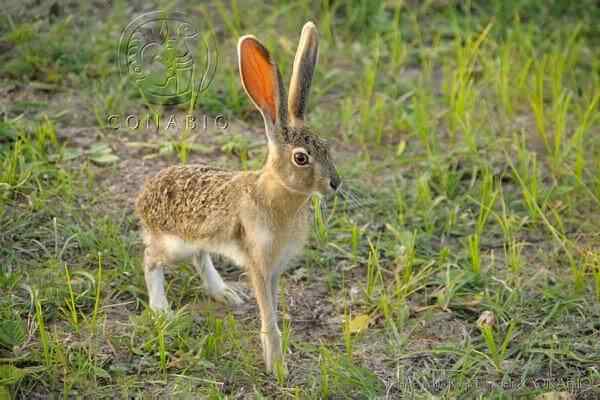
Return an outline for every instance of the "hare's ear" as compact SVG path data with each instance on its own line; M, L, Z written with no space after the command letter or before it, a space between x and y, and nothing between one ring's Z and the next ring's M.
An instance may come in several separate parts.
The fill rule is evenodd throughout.
M310 87L318 57L318 33L315 24L309 21L303 27L297 51L295 56L292 75L290 85L288 101L288 107L290 114L290 123L296 126L303 125L308 99Z
M242 84L247 94L254 104L262 114L265 121L268 139L272 144L277 142L275 126L282 126L287 124L287 108L285 102L285 92L281 83L281 78L277 66L272 60L266 48L254 37L249 34L240 38L238 45L238 51L240 75Z

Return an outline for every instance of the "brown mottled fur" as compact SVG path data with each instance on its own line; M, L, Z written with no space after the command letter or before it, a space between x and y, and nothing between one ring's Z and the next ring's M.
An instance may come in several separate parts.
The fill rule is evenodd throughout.
M329 192L338 188L340 181L330 157L327 144L304 125L304 112L317 54L318 42L314 25L309 22L304 26L292 77L291 115L287 121L287 104L278 71L267 51L255 38L248 36L241 38L238 47L242 83L250 98L263 115L269 144L266 162L260 171L244 172L233 172L202 165L175 166L166 169L147 181L136 202L136 212L142 223L146 247L144 264L151 308L166 310L168 305L164 291L163 267L178 259L191 257L207 288L215 298L236 303L241 301L238 294L224 283L212 264L209 253L218 253L226 256L247 269L256 295L261 317L261 336L267 370L272 370L275 364L282 361L280 333L276 323L277 279L289 260L300 252L308 237L310 222L309 204L311 194ZM296 154L301 152L307 162L297 161Z
M166 233L176 235L187 241L200 240L217 236L231 237L232 232L219 232L225 229L234 229L232 222L237 219L234 206L239 204L242 196L249 193L258 177L257 173L236 173L222 170L202 165L173 166L161 171L158 175L147 180L143 191L139 196L136 203L136 212L140 216L145 232Z

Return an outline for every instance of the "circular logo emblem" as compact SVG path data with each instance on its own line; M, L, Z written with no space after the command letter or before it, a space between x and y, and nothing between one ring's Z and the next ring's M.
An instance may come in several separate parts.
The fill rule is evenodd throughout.
M138 16L129 23L122 33L119 42L117 53L118 64L121 75L134 82L143 98L152 103L159 104L179 104L191 101L195 103L197 96L208 87L214 76L217 63L216 45L211 31L202 32L198 30L179 12L155 11Z

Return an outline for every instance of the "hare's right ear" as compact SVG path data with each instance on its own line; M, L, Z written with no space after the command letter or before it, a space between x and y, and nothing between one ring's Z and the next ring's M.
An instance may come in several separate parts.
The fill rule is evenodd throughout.
M293 126L303 126L310 88L318 56L318 33L316 27L313 22L309 21L303 27L293 65L293 70L290 85L288 103L288 107L290 114L290 124Z
M287 121L287 108L285 102L285 94L281 82L281 78L277 66L272 60L266 48L254 37L249 34L240 38L238 45L238 53L241 82L247 94L262 115L265 122L268 140L272 145L277 143L277 135L275 127L286 125Z

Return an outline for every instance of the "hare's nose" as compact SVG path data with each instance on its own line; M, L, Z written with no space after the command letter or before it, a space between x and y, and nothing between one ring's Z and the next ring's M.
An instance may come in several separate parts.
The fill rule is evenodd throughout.
M340 186L340 180L335 178L334 179L330 179L330 187L333 189L331 190L337 191L337 190Z

